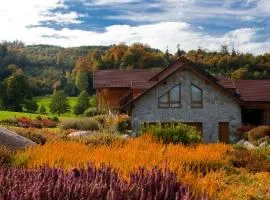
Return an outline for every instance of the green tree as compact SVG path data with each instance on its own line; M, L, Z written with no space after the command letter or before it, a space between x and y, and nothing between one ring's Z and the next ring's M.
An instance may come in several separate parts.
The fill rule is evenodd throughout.
M64 113L68 112L70 108L68 101L67 96L64 91L60 90L59 91L55 91L52 97L50 105L50 109L51 113L57 113L58 115L59 116Z
M46 112L46 109L44 105L41 105L39 109L39 113L42 114L46 114L47 110Z
M80 91L87 90L89 85L88 79L88 75L86 71L84 70L79 70L78 72L77 70L76 77L76 86Z
M244 67L240 68L236 70L233 72L232 71L231 77L234 79L248 79L248 69Z
M32 113L33 113L37 111L38 109L38 105L36 101L32 99L30 100L25 100L24 105L24 109L28 110L26 111Z
M74 108L74 114L79 115L79 114L83 114L85 110L89 108L90 104L89 103L89 96L87 92L86 91L82 91L79 96L76 104Z
M177 50L176 55L178 58L185 54L185 51L181 50L180 48L180 44L177 45Z
M28 78L20 71L15 73L8 78L7 78L5 82L6 90L6 96L4 101L5 107L14 111L22 111L23 105L25 101L26 97L30 96L30 89L28 81Z

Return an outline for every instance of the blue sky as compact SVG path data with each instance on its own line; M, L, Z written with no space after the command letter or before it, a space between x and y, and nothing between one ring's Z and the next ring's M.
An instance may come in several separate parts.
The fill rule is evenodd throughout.
M0 40L21 40L27 44L51 44L66 47L86 45L106 45L122 43L131 44L135 42L140 42L148 44L163 51L168 47L170 52L174 52L178 43L185 50L196 49L199 47L211 50L218 50L221 45L228 45L241 52L249 52L257 54L262 54L270 51L270 0L159 0L48 0L26 0L22 1L12 0L2 0L0 10L0 23L1 27Z

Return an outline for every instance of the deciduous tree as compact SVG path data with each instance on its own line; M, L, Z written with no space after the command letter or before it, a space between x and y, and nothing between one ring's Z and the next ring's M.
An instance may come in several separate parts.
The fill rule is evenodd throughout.
M70 108L68 101L67 96L64 91L60 90L59 91L55 91L52 97L50 105L50 111L53 113L57 113L59 117L62 114L68 112Z

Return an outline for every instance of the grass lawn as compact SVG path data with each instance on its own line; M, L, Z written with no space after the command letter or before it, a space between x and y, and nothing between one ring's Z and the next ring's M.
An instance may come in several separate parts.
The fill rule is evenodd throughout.
M14 118L23 117L36 118L37 116L41 116L46 117L46 116L50 117L57 116L55 115L44 115L36 114L28 113L20 112L4 111L0 111L0 120L6 119L9 118ZM75 117L73 116L74 117L70 116L60 116L60 118L58 119L63 120L73 118Z
M0 120L6 119L8 118L21 117L26 116L24 117L36 118L39 114L38 113L36 114L21 112L4 111L0 111ZM51 117L56 116L58 115L49 113L49 107L51 100L51 96L43 96L41 97L37 97L33 98L37 101L38 106L44 105L48 114L46 115L40 115L42 116L46 116ZM68 119L77 117L77 116L73 114L73 109L76 104L78 97L68 97L68 101L70 105L70 111L67 113L63 114L60 116L60 120ZM96 97L92 96L90 98L90 104L91 106L95 106L95 98Z
M42 96L40 97L35 97L34 99L36 100L39 107L42 105L44 105L46 109L47 112L49 112L49 107L51 100L51 96ZM70 111L67 113L63 114L63 116L68 117L74 117L76 116L72 113L77 101L78 97L68 97L68 101L70 106ZM96 97L92 96L90 98L90 104L91 106L95 106L95 98Z

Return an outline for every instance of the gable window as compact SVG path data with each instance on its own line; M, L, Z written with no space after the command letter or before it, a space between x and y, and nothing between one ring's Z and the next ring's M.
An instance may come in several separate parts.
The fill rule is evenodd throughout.
M160 96L158 100L158 104L160 108L180 108L181 106L181 86L182 85L178 84L161 96Z
M194 108L202 108L203 106L203 98L202 89L193 84L191 86L191 107Z

